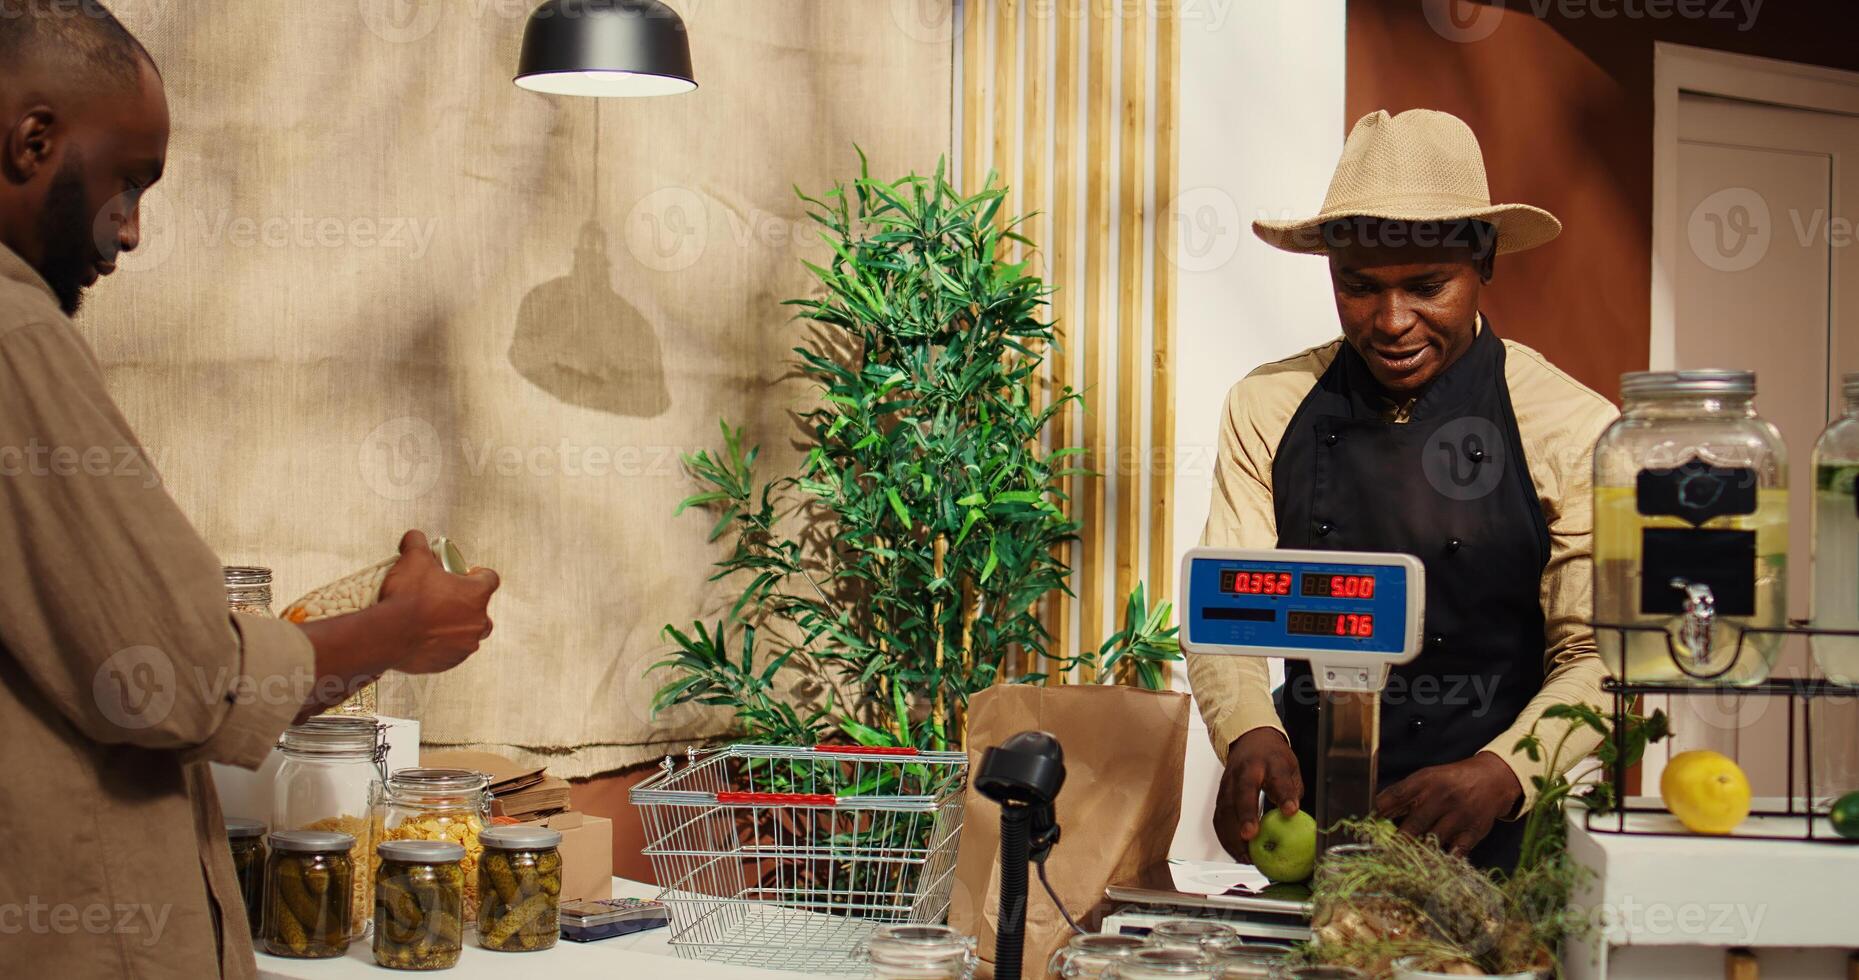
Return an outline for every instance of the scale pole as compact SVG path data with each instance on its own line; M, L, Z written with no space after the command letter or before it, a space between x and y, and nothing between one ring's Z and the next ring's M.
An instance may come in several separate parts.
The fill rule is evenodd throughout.
M1380 691L1321 690L1318 713L1318 762L1314 818L1319 829L1318 852L1326 853L1333 844L1331 829L1340 820L1370 816L1376 792Z

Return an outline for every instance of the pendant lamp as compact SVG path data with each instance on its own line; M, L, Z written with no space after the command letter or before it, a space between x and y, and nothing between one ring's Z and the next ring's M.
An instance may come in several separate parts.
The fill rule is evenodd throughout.
M638 97L678 94L696 89L686 26L677 13L659 0L545 0L529 17L524 33L516 85L544 94L601 97Z

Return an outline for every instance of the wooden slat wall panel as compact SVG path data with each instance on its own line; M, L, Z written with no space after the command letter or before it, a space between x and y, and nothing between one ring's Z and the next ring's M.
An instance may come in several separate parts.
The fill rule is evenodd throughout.
M1172 205L1178 192L1177 113L1180 72L1180 37L1179 0L1158 0L1166 7L1158 13L1156 28L1156 98L1153 244L1154 298L1151 368L1152 379L1150 452L1144 458L1151 461L1149 506L1151 514L1148 587L1152 600L1173 595L1175 568L1174 553L1174 482L1176 461L1174 411L1175 287L1169 244L1178 233L1176 209Z
M1047 247L1051 255L1050 280L1056 287L1054 338L1048 365L1052 397L1058 397L1073 380L1072 329L1081 308L1072 285L1079 249L1077 244L1078 144L1079 115L1077 94L1080 76L1080 32L1084 0L1059 0L1052 29L1055 36L1053 93L1053 159L1052 236ZM1077 603L1062 593L1051 598L1049 627L1055 651L1070 650L1074 638L1073 623ZM1068 405L1060 410L1051 429L1054 447L1074 445L1074 410ZM1076 495L1080 481L1074 477L1062 482L1067 499L1062 506L1068 516L1076 513ZM1076 544L1060 549L1075 568ZM1052 675L1054 682L1063 682L1067 676L1055 670Z
M1087 410L1062 412L1052 429L1053 446L1080 445L1087 451L1076 461L1104 475L1101 479L1069 481L1069 506L1083 526L1079 544L1069 549L1078 601L1055 596L1046 609L1056 651L1095 648L1114 627L1128 593L1146 578L1152 602L1169 597L1172 581L1173 342L1174 282L1164 234L1171 234L1175 179L1180 0L963 0L961 34L964 189L975 190L991 169L1013 190L1005 211L1049 214L1024 229L1038 246L1033 267L1058 289L1051 305L1056 334L1048 355L1049 399L1068 386L1084 392Z

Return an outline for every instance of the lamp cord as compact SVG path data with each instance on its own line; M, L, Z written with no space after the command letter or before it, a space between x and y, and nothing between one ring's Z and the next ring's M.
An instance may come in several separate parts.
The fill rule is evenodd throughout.
M1070 914L1050 883L1047 875L1045 862L1043 859L1036 862L1038 878L1055 906L1065 921L1075 934L1082 935L1086 934L1086 930L1080 927Z

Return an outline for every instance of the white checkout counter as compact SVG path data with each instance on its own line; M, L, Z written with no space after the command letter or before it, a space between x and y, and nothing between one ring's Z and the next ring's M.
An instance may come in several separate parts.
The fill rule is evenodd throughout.
M1571 943L1563 954L1567 980L1692 980L1725 976L1726 951L1744 946L1756 953L1763 980L1838 980L1849 976L1848 956L1859 949L1859 844L1727 839L1702 836L1662 837L1585 831L1580 810L1571 807L1569 841L1570 856L1596 873L1574 899L1575 908L1598 909L1592 943ZM1739 833L1801 832L1800 819L1750 817ZM1651 830L1680 829L1669 814L1631 814L1627 827ZM1616 817L1595 817L1595 827L1613 827ZM1824 819L1815 833L1834 836ZM1758 807L1779 806L1780 800L1757 800Z
M587 943L562 940L551 950L521 953L503 953L484 950L475 944L475 935L467 930L462 957L455 968L433 974L453 980L507 980L536 977L564 980L613 980L617 978L678 978L682 980L793 980L802 975L677 957L668 943L668 927ZM382 978L421 975L378 967L373 960L370 940L354 942L344 957L324 960L298 960L257 954L260 980L341 980L345 978ZM659 890L652 885L614 878L614 897L654 898Z

